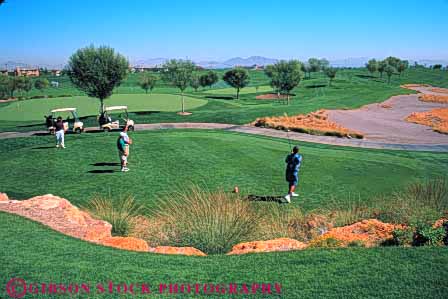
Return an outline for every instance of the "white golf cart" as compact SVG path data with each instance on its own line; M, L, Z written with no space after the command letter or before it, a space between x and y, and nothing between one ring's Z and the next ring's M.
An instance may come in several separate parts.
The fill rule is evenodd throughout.
M101 129L106 132L108 131L120 129L124 128L127 123L128 125L128 130L133 132L134 128L134 120L129 119L129 115L127 110L127 106L112 106L104 108L104 113L100 114L98 119L100 128Z
M77 112L77 108L60 108L58 109L54 109L49 112L52 113L48 116L45 116L47 129L49 130L50 134L55 134L55 128L56 118L62 114L69 114L67 118L63 121L65 130L75 133L82 133L84 130L83 122L80 121Z

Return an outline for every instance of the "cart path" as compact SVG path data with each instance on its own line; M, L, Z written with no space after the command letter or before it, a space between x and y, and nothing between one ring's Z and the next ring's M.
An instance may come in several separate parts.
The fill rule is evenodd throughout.
M298 141L331 145L351 147L377 149L403 150L412 151L421 151L448 152L448 137L445 143L437 144L429 144L389 143L374 141L359 139L351 139L328 136L323 136L311 135L295 132L288 132L273 129L263 128L244 125L240 125L213 123L157 123L155 124L139 124L135 126L135 131L176 129L194 129L219 130L264 136L285 139L289 137L291 140ZM49 133L46 131L32 131L30 132L8 132L0 133L0 139L35 136ZM98 132L98 127L88 127L84 131L88 133Z
M416 94L393 96L387 100L381 103L368 104L358 109L348 110L328 110L328 116L330 120L341 125L346 128L353 130L362 132L366 140L386 143L407 144L448 144L448 135L433 131L431 127L405 121L405 118L414 112L418 112L429 111L436 108L448 108L448 104L442 103L425 102L419 100L419 95L424 94L429 94L445 96L448 94L435 92L431 90L433 87L420 86L408 88L420 92Z

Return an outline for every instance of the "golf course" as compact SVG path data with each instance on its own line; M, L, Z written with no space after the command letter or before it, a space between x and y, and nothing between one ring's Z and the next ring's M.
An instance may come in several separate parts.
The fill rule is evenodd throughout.
M355 1L203 1L28 1L0 0L0 19L6 24L0 49L0 298L97 298L246 298L275 299L448 298L448 84L447 1L434 1L425 14L421 4L403 0L371 3Z

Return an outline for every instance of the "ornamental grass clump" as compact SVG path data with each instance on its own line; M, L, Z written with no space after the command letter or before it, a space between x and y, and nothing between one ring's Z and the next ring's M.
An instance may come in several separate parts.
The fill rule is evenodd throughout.
M131 234L135 226L136 220L144 211L143 206L136 203L134 197L130 196L124 196L114 200L109 197L104 197L99 195L95 195L84 208L93 216L99 219L109 222L112 226L112 230L111 232L113 236L127 236Z
M390 197L375 202L376 209L378 214L377 218L385 222L406 224L410 224L418 222L433 222L443 216L448 210L448 182L446 178L442 177L422 182L417 182L412 184L403 191L396 192Z
M163 224L160 228L169 241L163 245L180 246L191 246L209 254L216 254L225 253L231 250L232 246L245 241L252 241L257 234L261 217L255 210L253 206L249 201L241 199L238 195L227 193L221 190L213 192L194 186L182 191L173 193L160 199L158 203L158 208L149 218L163 219Z

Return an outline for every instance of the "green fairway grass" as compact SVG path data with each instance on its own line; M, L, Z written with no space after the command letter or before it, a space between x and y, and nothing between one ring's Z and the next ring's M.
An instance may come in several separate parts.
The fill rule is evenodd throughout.
M273 91L272 87L268 86L259 86L257 91L257 87L246 87L240 90L240 95L247 94L249 94L259 92L259 93L266 92L271 92ZM222 88L220 89L216 89L210 90L206 93L217 95L235 95L236 93L236 89L234 88Z
M196 257L174 256L132 252L105 247L86 242L62 235L32 221L13 215L0 212L0 251L0 298L9 298L5 287L10 278L22 278L28 283L88 284L92 291L71 298L193 298L197 295L180 295L158 294L158 284L181 283L199 284L210 283L216 284L243 283L281 283L282 293L276 296L248 295L198 295L209 298L445 298L448 291L448 247L430 247L410 248L396 247L367 249L359 248L324 250L315 249L302 251L273 253L252 254L241 256L220 256ZM136 286L136 295L112 293L96 293L96 285L100 283L107 286L110 280L114 283L139 284L145 283L150 285L152 293L143 296ZM24 298L68 298L68 295L29 294Z
M366 104L381 102L394 95L414 93L414 91L400 88L400 84L411 83L424 83L442 87L448 87L448 72L428 69L408 69L400 77L396 75L392 76L391 84L387 84L385 76L381 79L377 73L372 76L366 69L340 69L337 74L332 87L328 87L328 80L323 73L312 73L311 79L302 79L298 87L291 92L295 94L289 106L275 100L255 100L256 95L271 92L268 79L262 71L250 71L251 80L249 86L243 89L240 100L234 101L235 89L228 86L221 80L211 88L200 88L196 93L190 88L186 89L187 98L186 109L194 114L187 116L180 116L173 112L180 111L180 98L176 95L179 90L159 80L153 95L145 95L143 90L138 85L138 80L142 74L131 74L114 92L112 98L106 100L106 105L119 104L128 104L133 111L146 112L130 116L138 123L181 122L211 122L241 124L250 123L258 117L268 116L291 115L306 113L320 109L347 109L358 108ZM40 99L26 100L19 103L0 103L0 131L25 131L45 129L43 115L47 113L52 103L71 104L75 107L80 107L80 115L96 115L99 107L99 101L85 97L76 97L76 101L70 98L52 99ZM61 94L83 95L64 77L60 77L64 84L62 88L50 88L44 92L54 96ZM83 121L89 126L97 126L96 117ZM42 94L44 93L33 90L28 95ZM254 86L259 86L257 94ZM217 71L222 76L223 70Z
M50 110L58 108L64 108L71 107L78 108L78 112L79 116L98 115L100 100L83 96L75 96L75 97L43 99L37 99L15 102L0 108L0 119L6 121L36 121L43 120L43 115L48 115ZM176 112L181 110L181 99L179 95L165 94L115 94L105 101L106 106L124 105L128 106L129 111L165 111ZM187 109L194 109L206 104L205 100L188 97L185 97L185 104Z
M45 136L1 140L0 155L3 169L7 171L7 175L2 177L0 190L14 198L25 199L32 196L50 193L66 198L78 205L85 204L95 193L115 197L120 194L131 194L141 203L151 208L158 197L195 183L213 190L221 188L229 192L237 185L242 193L264 196L283 196L287 191L287 185L284 180L284 159L289 151L288 141L284 140L218 131L180 130L131 132L134 143L131 148L128 173L120 173L118 165L103 165L119 162L115 143L118 133L92 133L66 136L66 150L55 149L53 137ZM412 182L445 174L448 164L448 153L416 153L401 151L368 150L303 143L301 147L304 159L300 175L299 192L301 196L292 203L306 210L325 207L329 204L345 207L355 199L367 201L380 194L389 193Z

